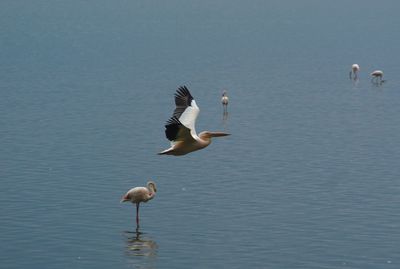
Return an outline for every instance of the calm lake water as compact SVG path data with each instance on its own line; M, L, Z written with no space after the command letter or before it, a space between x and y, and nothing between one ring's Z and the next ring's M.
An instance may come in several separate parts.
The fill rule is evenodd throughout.
M3 0L0 4L0 268L364 268L400 268L400 53L400 1L228 1L19 1ZM155 155L168 146L163 126L174 110L173 95L179 85L188 85L201 110L196 131L213 130L229 131L232 136L215 139L209 148L181 157ZM141 234L135 234L135 210L133 205L120 203L121 196L133 186L143 186L152 178L158 186L157 198L141 206ZM383 69L386 82L381 85L371 84L368 74L375 69ZM228 117L224 120L220 100L222 89L227 89L230 100ZM360 81L349 81L348 73L353 62L361 66Z

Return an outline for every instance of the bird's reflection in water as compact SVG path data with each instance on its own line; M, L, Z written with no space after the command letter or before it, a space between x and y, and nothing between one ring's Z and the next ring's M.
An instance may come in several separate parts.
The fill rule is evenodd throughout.
M353 89L358 88L359 80L358 78L355 78L352 80L353 84Z
M139 231L137 228L135 232L128 232L130 231L124 232L124 233L126 240L126 255L132 257L140 256L147 257L154 259L157 257L157 251L158 247L157 243L143 233L139 232Z
M225 130L227 126L227 122L229 114L228 111L224 110L223 113L222 121L223 129Z
M377 81L372 81L372 85L376 87L380 87L381 86L385 83L385 80L375 80Z

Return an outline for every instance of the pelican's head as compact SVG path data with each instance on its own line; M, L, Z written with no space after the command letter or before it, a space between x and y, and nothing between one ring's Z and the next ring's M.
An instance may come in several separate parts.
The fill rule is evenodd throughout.
M222 96L226 96L227 92L228 91L224 90L223 89Z
M201 132L199 135L200 138L203 139L209 140L210 139L213 137L219 137L226 136L230 135L230 134L223 132L217 132L203 131L205 132Z

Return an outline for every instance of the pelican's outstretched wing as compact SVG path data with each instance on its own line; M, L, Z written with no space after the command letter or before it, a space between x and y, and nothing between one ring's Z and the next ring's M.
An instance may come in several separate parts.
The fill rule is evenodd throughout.
M192 142L196 141L195 140L194 138L191 134L191 130L182 124L177 117L173 116L168 120L166 125L165 126L165 133L168 140L170 140L172 145L179 141Z
M175 101L176 107L174 111L173 116L177 117L179 119L180 117L184 112L187 107L191 105L192 100L194 99L192 95L190 93L186 86L183 86L179 87L175 94Z
M194 139L198 138L195 128L195 123L200 110L199 109L193 97L186 86L182 86L178 88L175 94L175 101L176 107L174 111L171 119L175 117L180 123L190 130L190 133Z

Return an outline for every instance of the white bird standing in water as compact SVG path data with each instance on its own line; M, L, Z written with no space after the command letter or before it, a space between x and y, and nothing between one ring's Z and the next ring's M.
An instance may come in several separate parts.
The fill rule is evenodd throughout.
M375 79L375 83L376 81L377 83L379 78L379 82L383 82L383 71L379 70L376 70L374 71L370 74L372 78L371 80L374 81Z
M195 128L195 122L200 111L195 101L186 86L183 86L178 88L175 94L175 101L176 107L171 118L167 122L165 132L167 139L171 141L171 147L157 154L160 155L176 155L174 156L184 155L191 152L205 148L211 143L211 138L230 135L228 133L204 131L197 135Z
M221 102L223 106L224 110L224 114L225 113L227 112L227 108L229 100L228 95L227 97L227 92L225 89L222 94Z
M157 189L156 188L156 184L152 181L147 182L147 187L136 187L129 190L122 198L121 203L124 202L128 201L133 203L136 204L136 220L137 230L139 227L139 207L141 202L147 202L152 199L153 199L156 193Z
M353 75L354 76L354 80L356 80L358 77L358 73L360 69L359 65L357 64L353 64L351 68L351 70L349 74L351 80Z

